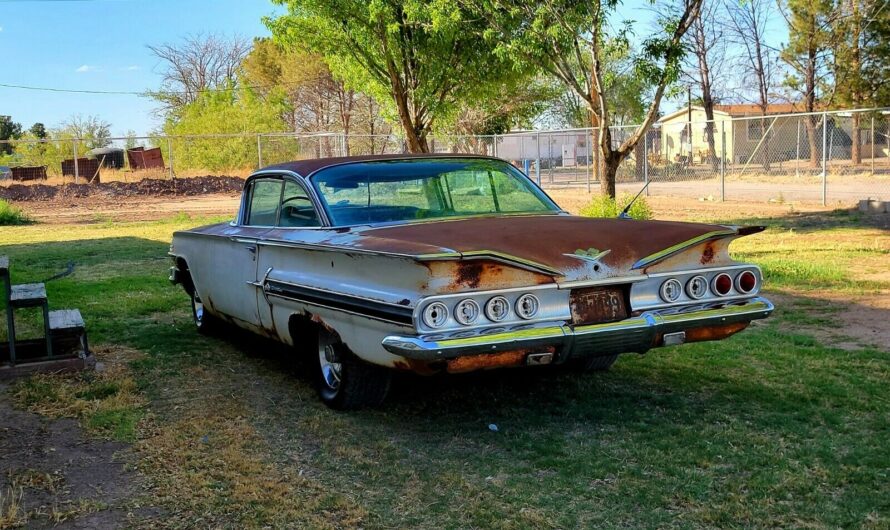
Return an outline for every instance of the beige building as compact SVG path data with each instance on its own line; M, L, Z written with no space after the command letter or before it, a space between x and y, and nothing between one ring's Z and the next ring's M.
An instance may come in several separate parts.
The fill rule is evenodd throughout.
M715 152L718 158L722 156L729 163L743 164L754 161L767 154L771 160L787 160L810 155L804 121L793 113L801 111L795 104L776 104L768 106L765 117L760 118L762 113L759 106L751 104L735 104L731 105L714 105L714 128ZM691 119L688 107L662 117L659 121L661 132L662 161L673 162L687 162L691 153L693 163L701 163L708 158L709 149L706 132L706 118L704 107L692 106ZM837 129L837 142L832 148L849 149L849 135ZM692 133L689 140L690 120ZM764 140L764 130L769 133Z

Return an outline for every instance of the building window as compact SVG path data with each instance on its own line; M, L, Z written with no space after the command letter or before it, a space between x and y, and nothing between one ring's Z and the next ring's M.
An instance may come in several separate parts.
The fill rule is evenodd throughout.
M765 130L769 130L769 125L765 119L751 119L747 121L747 125L746 129L747 133L747 140L753 142L760 141Z

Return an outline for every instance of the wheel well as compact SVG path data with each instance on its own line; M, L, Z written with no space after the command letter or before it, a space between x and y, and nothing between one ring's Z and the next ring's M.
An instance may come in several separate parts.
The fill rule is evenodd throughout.
M350 349L342 340L336 330L327 324L318 316L309 312L303 313L295 313L290 316L288 323L288 330L293 345L298 352L313 355L317 355L317 342L320 330L325 330L336 336L338 341L342 344L349 355L353 355Z
M176 257L174 260L174 264L179 272L180 282L184 289L190 296L194 294L195 289L193 280L187 263L185 259L181 257Z

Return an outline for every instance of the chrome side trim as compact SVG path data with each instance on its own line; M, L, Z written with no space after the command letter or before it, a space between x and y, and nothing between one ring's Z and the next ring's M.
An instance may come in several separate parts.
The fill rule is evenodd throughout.
M572 327L563 322L544 323L539 326L463 337L451 335L405 336L392 335L385 338L381 343L388 352L407 358L428 361L447 359L467 355L550 346L562 348L568 357L598 355L631 352L644 352L656 346L656 337L660 334L682 331L691 328L744 322L769 317L775 307L766 298L756 297L741 303L718 305L690 311L648 311L636 317L629 318L618 322Z
M635 263L630 270L640 269L667 258L688 248L695 245L709 240L721 238L734 235L738 235L738 229L725 229L706 233L676 244L642 258Z
M567 282L558 283L558 289L570 289L608 285L618 285L638 282L646 280L649 276L645 275L635 275L633 276L620 276L591 280L578 280Z

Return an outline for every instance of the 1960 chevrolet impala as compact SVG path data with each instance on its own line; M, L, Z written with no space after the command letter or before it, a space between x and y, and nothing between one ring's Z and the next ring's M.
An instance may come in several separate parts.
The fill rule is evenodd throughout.
M622 352L644 352L655 347L726 338L771 313L774 305L758 295L763 277L758 266L732 261L727 248L733 239L759 231L763 228L578 217L564 212L523 173L501 159L464 155L393 155L307 160L258 170L246 182L237 220L175 233L171 247L173 282L181 284L191 297L195 324L204 334L231 324L283 342L310 354L322 400L334 408L347 409L380 404L388 391L393 368L426 374L442 371L453 373L500 367L565 364L584 370L606 370Z

